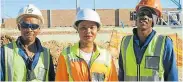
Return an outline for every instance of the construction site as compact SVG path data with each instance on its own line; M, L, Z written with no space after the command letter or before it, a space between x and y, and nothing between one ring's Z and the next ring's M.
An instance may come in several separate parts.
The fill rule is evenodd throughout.
M76 9L70 9L66 10L40 10L43 14L45 24L41 26L41 32L38 36L38 37L41 41L43 45L51 50L51 54L53 57L53 62L56 69L58 58L60 54L64 48L75 43L79 41L79 36L77 32L73 27L73 23L75 19L76 13ZM116 67L118 70L118 63L119 49L121 41L123 37L124 36L132 34L133 27L134 28L136 28L135 23L136 17L136 13L134 9L95 9L99 14L101 18L102 26L101 30L99 32L96 37L95 42L101 47L107 49L111 53L113 58L115 62ZM168 36L172 39L176 56L176 60L179 72L178 71L179 81L182 81L182 69L183 55L182 51L183 45L182 46L183 34L183 18L183 14L180 1L174 0L170 0L174 3L177 4L178 8L164 8L163 11L163 15L161 21L158 22L153 29L157 31L158 34L160 34ZM16 22L16 18L9 18L5 19L2 19L1 29L1 46L5 44L7 44L13 41L16 41L17 37L20 36L20 32L18 29Z

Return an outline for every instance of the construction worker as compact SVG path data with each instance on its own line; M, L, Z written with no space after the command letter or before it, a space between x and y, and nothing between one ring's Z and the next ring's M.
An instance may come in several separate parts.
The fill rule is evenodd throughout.
M21 36L18 37L17 40L10 43L1 47L1 55L0 53L1 63L0 69L1 74L0 77L1 81L43 81L54 80L55 75L52 60L49 49L46 48L42 46L40 40L36 37L40 32L40 25L42 25L44 21L43 18L41 11L38 8L31 4L30 4L20 9L18 17L16 18L17 26L21 33Z
M161 35L160 35L154 30L153 29L154 25L156 24L157 18L161 17L162 13L162 9L161 7L160 0L141 0L139 4L136 7L137 17L136 22L137 28L133 28L133 35L129 35L124 37L122 40L120 49L119 60L119 80L122 81L177 81L178 79L178 71L176 65L175 53L174 52L172 41L169 37Z
M94 41L98 32L99 31L101 27L101 23L100 18L97 12L91 9L81 9L77 14L76 20L74 23L74 28L78 31L80 39L78 43L76 43L72 46L70 46L63 50L59 58L56 73L56 81L109 81L118 80L117 78L117 74L116 69L113 62L111 55L104 49L100 48Z

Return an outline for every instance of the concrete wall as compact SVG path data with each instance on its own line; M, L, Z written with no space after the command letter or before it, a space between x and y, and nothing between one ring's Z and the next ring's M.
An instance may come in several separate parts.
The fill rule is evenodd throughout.
M53 10L51 11L52 21L52 27L69 26L72 26L75 19L76 11L74 10Z
M43 10L41 11L44 18L44 25L43 23L42 27L48 27L48 17L47 10Z
M50 25L50 27L54 28L55 27L62 27L67 26L65 27L72 26L73 24L75 19L76 13L75 9L70 9L72 10L50 10L50 16L49 14L49 10L43 10L41 11L43 15L44 19L44 23L43 27L46 28ZM121 21L123 22L125 26L133 26L135 25L135 21L130 21L130 11L134 11L134 9L97 9L96 11L98 12L101 18L101 23L102 21L103 26L121 26ZM15 18L10 18L12 19L6 19L3 25L4 26L7 28L15 28L17 27L16 24ZM166 10L176 10L174 9L163 9ZM163 17L166 19L166 16ZM50 24L49 23L50 21Z
M123 22L125 26L133 26L134 25L134 21L130 21L130 11L135 11L132 9L120 9L119 12L119 21L120 23L119 24L121 25L121 20Z
M99 14L101 18L101 21L104 26L114 26L115 24L115 9L97 9L97 11Z
M14 18L10 18L5 20L3 25L2 28L17 28L16 19Z

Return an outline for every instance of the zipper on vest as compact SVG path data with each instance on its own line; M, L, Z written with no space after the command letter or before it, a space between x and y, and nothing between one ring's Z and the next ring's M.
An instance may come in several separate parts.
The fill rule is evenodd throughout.
M87 70L89 74L88 78L90 78L87 80L91 81L92 80L90 71L91 65L91 61L92 55L89 62L89 66L87 63L84 59L80 54L79 52L79 57L78 58L82 59L82 60L87 67ZM93 56L93 51L92 54ZM80 67L81 67L81 66L80 65ZM81 70L82 70L82 69L81 68Z
M137 64L137 81L140 81L140 64Z
M85 62L87 61L83 61L86 63L89 75L88 78L89 76L89 80L90 82L92 78L91 77L90 66L87 66L89 65Z
M89 73L88 79L89 77L88 81L91 81L91 77L90 73L91 75L90 70L90 66L88 66L87 62L82 58L81 58L84 63L87 67L88 75ZM81 66L80 65L80 67L81 67ZM81 70L82 70L82 69L81 68Z

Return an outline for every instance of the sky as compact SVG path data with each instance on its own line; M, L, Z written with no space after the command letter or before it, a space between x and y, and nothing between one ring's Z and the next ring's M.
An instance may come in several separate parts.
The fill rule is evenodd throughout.
M76 7L76 0L1 0L0 6L1 4L1 8L0 12L1 12L0 16L3 18L15 18L18 14L19 9L23 7L28 4L33 4L39 8L39 9L44 10L51 9L49 10L64 9L75 9ZM95 0L95 8L98 9L111 9L128 8L135 8L139 0ZM94 8L94 0L78 0L80 8ZM170 0L161 0L162 7L165 8L177 8L177 6ZM175 0L178 1L180 0Z

